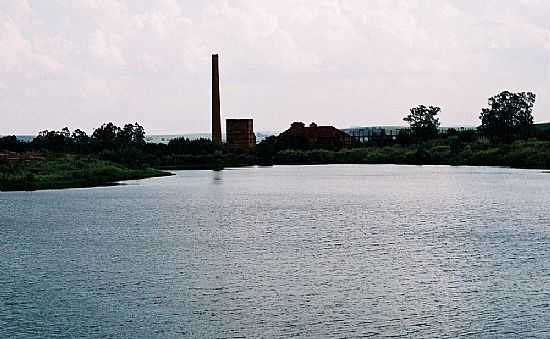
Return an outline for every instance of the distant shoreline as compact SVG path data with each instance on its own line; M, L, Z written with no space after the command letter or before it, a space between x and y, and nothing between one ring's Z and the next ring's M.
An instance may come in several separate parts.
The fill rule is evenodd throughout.
M38 184L32 181L22 181L2 182L2 177L0 177L0 192L29 192L47 190L56 190L82 188L121 186L125 185L123 181L148 179L149 178L171 176L176 174L167 171L177 171L200 170L216 171L237 168L241 168L255 166L265 167L280 166L314 166L347 165L384 165L407 166L445 166L458 167L462 166L471 167L488 167L531 170L535 170L550 174L549 168L523 167L517 167L497 165L485 165L430 163L417 164L411 163L389 163L329 162L307 162L302 163L285 163L263 164L250 164L221 166L209 165L173 166L160 169L135 170L131 170L111 176L91 177L85 176L69 179L62 177L58 177L58 180L47 181L43 181Z
M495 144L479 142L463 142L458 139L448 138L407 145L373 146L335 150L319 149L284 149L262 158L262 153L250 154L235 154L216 151L208 154L175 154L149 158L137 166L114 161L104 160L95 155L29 152L18 153L5 151L0 154L0 191L29 191L47 189L78 188L112 185L122 181L172 175L169 171L178 170L218 170L243 166L359 164L432 165L467 166L487 166L523 169L550 170L550 141L542 140L520 140L507 144ZM121 160L130 160L135 159L130 156Z

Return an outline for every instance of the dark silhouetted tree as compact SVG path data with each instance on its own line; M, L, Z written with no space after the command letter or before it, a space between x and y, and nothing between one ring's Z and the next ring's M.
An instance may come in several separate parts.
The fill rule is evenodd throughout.
M74 151L78 153L89 153L91 149L90 140L91 140L89 136L83 131L79 129L75 129L77 130L74 130L71 136L73 148Z
M72 134L72 138L75 143L80 144L88 143L90 139L88 135L83 131L79 129L76 129Z
M513 93L508 91L504 91L499 94L488 99L489 108L483 108L480 114L481 125L479 129L483 134L489 137L509 140L521 135L527 135L528 131L534 120L532 115L532 111L536 97L534 93L530 92L525 92Z
M187 138L183 137L179 137L173 139L169 141L168 145L168 149L171 153L176 154L190 154L194 155L214 153L216 150L220 149L217 145L213 144L210 139L202 138L191 140Z
M415 136L423 138L431 138L437 136L438 132L438 128L440 124L437 115L442 110L438 107L432 106L428 106L421 105L410 109L410 114L406 116L403 120L409 124L412 132Z
M55 151L66 151L72 142L69 129L65 127L60 131L50 131L46 130L39 132L38 136L33 139L31 143L34 147Z
M141 145L145 144L145 129L136 122L135 124L126 124L123 128L118 131L117 138L117 142L123 145Z
M71 135L70 130L69 131L68 127L64 127L59 133L61 135L66 139L70 139Z
M101 149L110 148L112 149L116 146L117 138L121 130L119 127L110 122L105 124L94 130L92 137L92 142L96 145Z
M134 123L132 139L132 142L135 144L144 145L145 143L145 129L140 125L136 122L137 123Z
M6 150L10 151L19 152L24 150L27 143L26 143L19 141L15 135L10 135L12 136L8 136L0 137L0 150Z

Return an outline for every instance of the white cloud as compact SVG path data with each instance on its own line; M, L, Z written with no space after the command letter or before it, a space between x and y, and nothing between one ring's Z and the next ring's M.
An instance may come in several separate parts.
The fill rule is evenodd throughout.
M229 115L253 114L259 130L283 129L291 120L317 120L342 126L375 123L398 123L409 106L422 103L443 105L442 123L477 123L477 113L488 97L503 89L539 91L536 113L537 120L550 120L550 102L544 95L549 92L550 32L550 3L545 1L461 0L408 1L404 0L327 0L275 1L221 0L198 2L193 0L131 1L83 0L75 2L14 0L0 3L0 78L4 84L0 105L3 133L10 131L26 133L62 125L89 129L107 120L139 120L151 132L176 132L205 131L209 129L210 78L210 53L221 53L222 109ZM18 112L18 118L3 112Z
M112 36L106 37L104 33L101 29L97 29L93 35L92 41L90 45L90 48L93 54L97 57L105 60L110 63L120 66L126 65L126 61L122 55L121 51L117 44L122 39Z
M0 65L4 71L8 71L12 69L23 59L29 58L32 53L32 48L30 43L24 38L16 24L9 18L1 23L0 30L0 47Z

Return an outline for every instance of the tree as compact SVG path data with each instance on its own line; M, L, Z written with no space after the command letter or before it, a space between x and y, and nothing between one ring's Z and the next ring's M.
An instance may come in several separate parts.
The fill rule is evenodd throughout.
M12 136L8 136L0 137L0 150L5 150L17 152L23 151L25 147L26 143L19 141L15 135L10 135Z
M117 143L124 145L141 145L145 144L145 132L143 127L136 122L135 124L126 124L119 132L117 136Z
M525 134L533 123L532 111L536 97L534 93L530 92L525 92L513 93L508 91L504 91L488 99L489 108L483 108L480 114L481 125L478 129L488 137L497 138L510 139L521 134Z
M144 145L145 143L145 131L143 127L141 126L136 122L134 125L133 130L132 142L135 144Z
M50 131L46 130L39 132L38 136L33 139L31 143L38 148L42 148L55 151L62 151L71 145L70 132L66 127L59 131Z
M70 129L69 131L68 127L64 127L59 133L61 135L66 139L69 139L71 136Z
M187 138L183 137L178 137L169 141L168 146L169 151L175 154L193 154L193 155L214 153L218 149L217 145L213 144L210 139L202 138L191 140Z
M93 142L101 148L99 149L112 148L116 145L117 137L120 133L121 129L117 126L110 122L105 124L94 130L92 137Z
M438 135L439 120L437 117L438 113L441 111L440 107L431 106L427 107L421 104L420 106L410 109L410 114L406 116L403 120L409 123L411 130L413 134L419 137L428 138L434 137Z
M87 134L83 131L79 129L76 129L72 134L72 138L75 143L80 144L84 144L89 142L89 138Z
M71 136L73 148L73 152L74 151L78 153L89 153L91 149L90 138L85 132L79 129L75 129L77 130L74 130Z

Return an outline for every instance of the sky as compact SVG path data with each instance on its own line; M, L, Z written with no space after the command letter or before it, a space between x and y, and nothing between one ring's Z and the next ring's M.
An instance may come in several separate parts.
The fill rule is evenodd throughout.
M211 131L211 54L220 53L221 118L253 118L256 131L283 131L294 121L315 122L340 128L375 125L404 125L402 119L410 108L421 104L441 106L440 121L445 126L475 126L488 98L504 90L536 92L537 99L533 113L537 122L550 121L550 1L540 0L301 0L222 0L216 1L176 0L33 0L0 0L0 134L34 134L44 129L78 128L89 131L109 120L119 125L136 122L144 126L148 134L176 134Z

